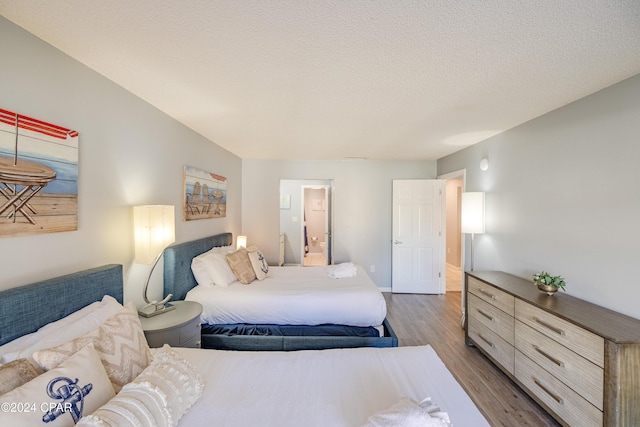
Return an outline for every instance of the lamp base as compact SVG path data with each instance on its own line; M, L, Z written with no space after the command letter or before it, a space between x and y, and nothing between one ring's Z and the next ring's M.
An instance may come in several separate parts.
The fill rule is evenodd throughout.
M150 305L142 308L138 310L138 314L143 317L147 318L156 316L165 313L169 311L175 310L175 306L171 304L160 304L158 305Z

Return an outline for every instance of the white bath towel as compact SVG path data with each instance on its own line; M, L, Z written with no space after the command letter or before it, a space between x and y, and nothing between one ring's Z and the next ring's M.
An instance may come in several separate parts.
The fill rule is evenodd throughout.
M336 265L328 266L328 276L331 278L336 279L350 277L357 275L357 269L355 265L349 261L345 263L338 264Z
M425 399L419 403L408 397L402 397L400 401L392 406L388 409L374 414L368 418L366 427L447 427L451 426L447 412L441 412L439 408L431 402L430 398Z

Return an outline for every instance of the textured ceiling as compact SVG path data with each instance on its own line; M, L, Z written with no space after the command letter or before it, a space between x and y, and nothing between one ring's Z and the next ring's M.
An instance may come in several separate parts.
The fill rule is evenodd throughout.
M274 0L217 1L205 0L0 0L1 14L221 146L244 158L317 159L364 157L375 159L436 159L557 108L640 72L640 2L636 0L426 0L422 1Z

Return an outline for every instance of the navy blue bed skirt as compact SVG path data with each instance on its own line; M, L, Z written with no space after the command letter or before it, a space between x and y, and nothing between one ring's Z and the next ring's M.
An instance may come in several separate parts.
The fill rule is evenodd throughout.
M293 325L250 324L202 324L202 335L218 335L233 336L237 335L250 336L338 336L361 337L380 337L380 332L374 327L361 327L329 324L313 326Z

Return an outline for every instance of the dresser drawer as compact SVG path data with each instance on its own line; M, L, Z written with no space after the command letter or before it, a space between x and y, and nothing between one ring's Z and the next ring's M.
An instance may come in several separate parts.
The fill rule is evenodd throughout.
M477 346L485 351L489 355L506 371L513 375L514 373L514 347L482 324L470 317L468 324L468 336L475 342Z
M566 425L585 427L603 425L603 412L591 404L563 383L557 379L520 352L516 350L515 359L515 377L534 395L565 421Z
M514 318L494 306L489 304L472 294L470 294L468 303L469 315L474 321L480 323L498 335L510 344L514 346Z
M604 370L598 366L532 328L518 321L515 326L516 334L516 349L524 354L583 397L600 410L603 410Z
M512 316L514 315L514 302L515 298L511 295L472 277L468 276L468 280L469 292L492 305L500 309L506 313Z
M526 324L575 352L583 356L600 367L604 367L604 339L588 331L558 317L522 301L517 299L516 304L516 319Z

